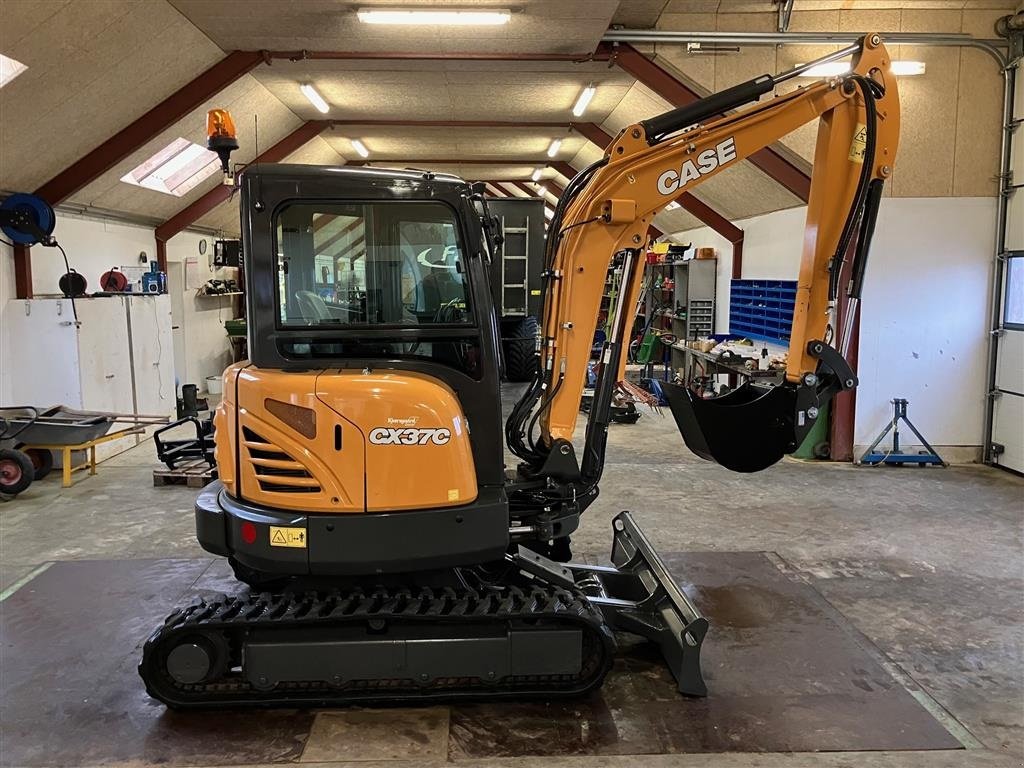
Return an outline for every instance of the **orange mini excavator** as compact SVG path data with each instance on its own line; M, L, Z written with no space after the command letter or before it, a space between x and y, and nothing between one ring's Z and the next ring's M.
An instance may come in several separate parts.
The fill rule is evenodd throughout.
M675 582L628 511L614 518L611 566L570 563L568 538L600 491L611 400L640 287L649 222L673 199L814 119L820 119L786 378L776 387L746 385L720 398L702 399L682 387L667 386L670 406L687 443L697 454L743 473L763 469L797 447L832 394L857 386L856 377L840 352L851 331L835 327L837 303L858 301L884 180L892 174L900 128L897 84L879 35L868 35L846 49L779 75L765 75L622 130L602 158L569 182L551 220L546 243L542 324L533 379L501 428L500 342L487 274L497 235L480 186L431 172L256 164L241 180L241 227L245 269L249 360L228 368L215 418L219 477L196 501L196 531L203 549L226 558L247 589L178 609L146 642L139 670L151 695L173 707L310 705L581 694L601 684L613 659L616 632L635 633L658 644L684 695L706 694L698 656L709 624ZM572 442L606 274L613 265L622 275L581 451ZM853 56L850 72L757 102L816 64ZM851 252L853 280L840 287L840 266ZM507 472L503 442L522 462Z

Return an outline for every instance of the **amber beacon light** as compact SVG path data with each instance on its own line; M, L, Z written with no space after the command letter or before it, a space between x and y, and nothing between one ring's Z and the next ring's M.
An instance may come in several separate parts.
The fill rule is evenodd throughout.
M224 183L229 185L233 183L229 165L230 154L239 147L235 126L229 111L222 109L214 109L207 112L207 149L216 152L220 159L224 176Z

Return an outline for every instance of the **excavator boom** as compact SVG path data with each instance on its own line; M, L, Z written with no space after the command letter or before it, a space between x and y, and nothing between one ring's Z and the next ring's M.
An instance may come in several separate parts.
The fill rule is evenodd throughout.
M670 405L688 444L700 455L742 472L763 469L797 447L832 393L856 386L856 377L840 353L850 336L846 329L836 349L838 277L843 260L852 253L855 267L847 298L855 308L884 180L892 174L899 134L899 101L890 58L878 35L867 35L857 44L824 58L825 62L854 54L849 74L816 82L719 118L721 112L758 99L823 59L778 75L764 75L697 102L625 128L612 142L601 161L582 172L568 187L551 224L541 346L537 375L543 390L541 436L518 455L530 462L543 463L551 446L569 444L573 435L606 273L614 259L625 259L623 312L638 303L644 261L635 255L646 245L646 232L654 215L675 199L809 122L819 120L786 379L777 392L749 387L717 402L668 385ZM601 361L620 379L625 360L622 347L633 320L628 311L609 340ZM590 471L600 474L604 448L587 443Z

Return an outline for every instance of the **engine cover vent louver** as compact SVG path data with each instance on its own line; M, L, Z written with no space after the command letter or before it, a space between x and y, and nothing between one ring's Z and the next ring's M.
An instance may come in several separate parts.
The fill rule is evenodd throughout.
M305 467L277 445L260 436L248 427L243 427L243 442L261 489L266 492L287 493L319 493L321 488L318 482Z

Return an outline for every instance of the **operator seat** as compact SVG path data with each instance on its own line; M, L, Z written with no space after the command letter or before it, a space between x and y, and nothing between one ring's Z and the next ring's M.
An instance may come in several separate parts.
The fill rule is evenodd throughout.
M307 290L298 290L295 295L303 320L310 324L318 324L331 318L331 316L326 304L322 298L314 292Z

